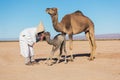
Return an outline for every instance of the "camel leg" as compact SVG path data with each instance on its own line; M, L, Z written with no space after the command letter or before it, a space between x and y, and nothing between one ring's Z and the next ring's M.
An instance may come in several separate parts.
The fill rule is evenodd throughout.
M53 50L54 52L54 47L53 45L52 50L48 58L47 59L47 60L45 64L49 64L48 65L50 64L48 63L50 59L50 57L51 59L54 54Z
M71 35L69 35L69 48L71 57L71 61L73 61L73 57L72 53L73 47L73 36Z
M95 37L93 32L90 32L90 35L92 43L92 52L90 56L90 59L88 60L92 60L95 59L95 54L96 48Z
M65 62L64 62L66 65L67 61L67 53L66 48L66 44L65 33L64 36L63 47L65 55Z
M65 61L64 62L66 65L67 61L66 57L67 59L67 53L65 45L66 46L65 44L67 43L64 41L63 42L61 45L60 50L60 54L59 54L57 63L59 63L61 55L62 55L62 51L64 48L65 57Z
M66 40L65 42L64 40L63 45L65 56L65 65L67 62L67 56L66 45Z
M89 60L94 60L95 56L96 45L95 40L93 29L91 32L89 31L85 33L88 40L91 48L91 52Z
M59 46L55 47L53 46L50 56L47 58L47 62L46 62L50 67L52 64L51 60L52 61L53 54L54 56L55 51L58 51L56 50L60 47ZM50 65L48 62L50 59Z
M50 65L52 65L51 62L52 64L51 60L52 62L52 58L54 54L58 49L60 46L58 45L57 47L56 45L54 49L53 47L50 57Z
M63 44L61 44L60 49L60 55L59 53L57 63L61 62L60 61L61 53L62 55Z

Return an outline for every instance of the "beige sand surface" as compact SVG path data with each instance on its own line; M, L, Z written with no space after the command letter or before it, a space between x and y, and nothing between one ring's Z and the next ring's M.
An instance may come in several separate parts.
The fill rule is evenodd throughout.
M73 49L74 59L75 57L74 62L70 62L70 61L66 64L63 63L65 62L58 63L60 64L55 64L52 66L48 66L45 64L46 56L47 58L50 53L51 49L52 46L49 45L45 42L40 42L36 44L35 45L34 50L35 48L35 58L39 61L39 65L28 66L24 65L24 59L21 55L20 57L19 43L17 42L0 42L0 80L120 80L120 41L116 41L118 40L114 41L97 41L97 45L96 58L94 61L88 61L88 55L90 51L88 41L74 41L73 46L74 44L74 51ZM69 56L68 45L68 41L67 43L67 48L68 54ZM57 51L54 57L56 57L58 52ZM69 57L68 58L69 60Z

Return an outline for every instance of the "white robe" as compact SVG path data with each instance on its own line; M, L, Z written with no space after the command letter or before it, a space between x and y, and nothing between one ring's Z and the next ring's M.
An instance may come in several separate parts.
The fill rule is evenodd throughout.
M36 29L38 28L28 28L24 30L20 33L19 41L20 45L20 47L21 55L26 58L34 55L33 44L36 43Z

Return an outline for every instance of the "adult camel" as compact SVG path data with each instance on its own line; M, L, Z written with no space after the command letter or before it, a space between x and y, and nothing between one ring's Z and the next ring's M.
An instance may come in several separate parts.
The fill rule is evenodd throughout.
M76 34L83 32L85 32L87 38L89 42L91 48L91 52L90 55L89 60L94 60L95 56L96 45L95 41L94 30L94 26L93 22L80 11L77 11L73 13L65 15L62 19L60 23L58 21L58 9L56 8L47 8L46 11L51 17L54 29L58 32L62 32L64 34L68 34L69 40L69 48L71 56L71 61L73 61L72 48L73 50L73 35Z

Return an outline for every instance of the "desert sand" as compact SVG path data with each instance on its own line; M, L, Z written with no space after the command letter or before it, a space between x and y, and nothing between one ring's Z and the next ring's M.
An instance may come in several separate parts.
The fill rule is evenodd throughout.
M63 57L61 58L61 62L58 64L54 64L51 66L46 65L45 62L47 57L49 56L52 46L47 44L45 41L36 43L34 47L35 53L35 58L38 62L40 64L30 66L26 66L24 63L24 59L20 54L19 46L19 42L0 42L0 80L120 80L120 40L114 40L110 41L96 41L97 45L96 55L96 59L93 61L89 61L88 58L90 51L89 45L88 41L74 41L73 43L74 47L73 51L74 57L74 62L68 61L67 65L66 63L65 65L63 61ZM68 60L70 59L69 56L68 42L67 41ZM56 58L59 52L58 50L53 57ZM54 63L54 60L53 61Z

